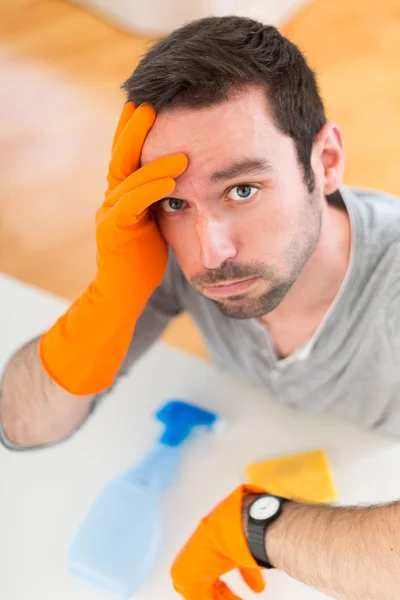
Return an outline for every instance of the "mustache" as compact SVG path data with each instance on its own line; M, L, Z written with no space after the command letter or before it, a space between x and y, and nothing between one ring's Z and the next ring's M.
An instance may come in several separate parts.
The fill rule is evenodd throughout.
M233 280L248 279L256 277L261 277L266 278L273 277L273 269L264 263L253 263L250 265L245 265L230 261L225 261L216 269L208 270L203 273L199 273L191 277L190 280L191 285L195 287L202 287L222 283Z

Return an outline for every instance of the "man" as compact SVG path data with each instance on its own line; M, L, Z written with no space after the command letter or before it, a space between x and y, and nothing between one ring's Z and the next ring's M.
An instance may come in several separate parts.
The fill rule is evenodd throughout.
M188 24L153 46L124 86L128 99L115 134L105 202L97 214L97 278L50 330L18 351L4 373L0 406L4 442L9 448L38 447L56 442L73 432L91 411L96 400L159 336L171 318L184 310L189 311L201 329L214 361L261 386L277 401L305 411L325 411L396 437L400 434L400 320L398 306L400 291L400 201L383 193L363 191L341 186L345 158L340 127L326 119L314 76L298 49L273 28L248 19L228 17L206 19ZM234 598L219 577L236 566L256 592L264 588L259 567L274 566L334 596L350 599L397 598L400 585L400 505L352 509L309 506L271 497L258 488L240 487L204 519L171 569L175 587L187 599Z

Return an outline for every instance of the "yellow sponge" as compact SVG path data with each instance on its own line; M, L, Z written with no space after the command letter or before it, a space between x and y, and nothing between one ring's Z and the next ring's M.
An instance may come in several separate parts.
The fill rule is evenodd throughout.
M315 503L329 503L336 501L338 497L327 456L324 450L316 450L253 463L246 467L247 476L252 484L265 488L270 493L294 500Z

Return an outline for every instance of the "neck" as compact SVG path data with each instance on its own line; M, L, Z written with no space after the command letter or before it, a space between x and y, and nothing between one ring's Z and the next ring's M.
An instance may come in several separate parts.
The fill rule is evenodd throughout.
M284 319L310 318L314 314L326 311L338 292L346 274L349 262L351 246L351 230L349 217L347 212L335 206L326 204L322 218L320 239L314 252L304 267L299 277L283 300L275 310L260 319L268 325L279 322Z

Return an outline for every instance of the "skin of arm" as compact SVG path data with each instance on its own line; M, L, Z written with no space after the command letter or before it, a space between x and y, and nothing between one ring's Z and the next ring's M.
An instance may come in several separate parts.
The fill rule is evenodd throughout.
M38 349L39 340L35 339L18 350L7 365L3 376L0 400L0 420L6 437L16 445L32 447L46 445L62 440L75 430L84 420L90 412L94 396L76 396L64 390L48 377L41 364Z
M281 516L267 528L265 539L265 549L270 562L278 569L285 571L288 575L333 597L342 600L397 600L400 596L400 503L363 507L333 507L289 502L284 504ZM258 496L246 496L243 501L243 527L247 533L247 506Z

